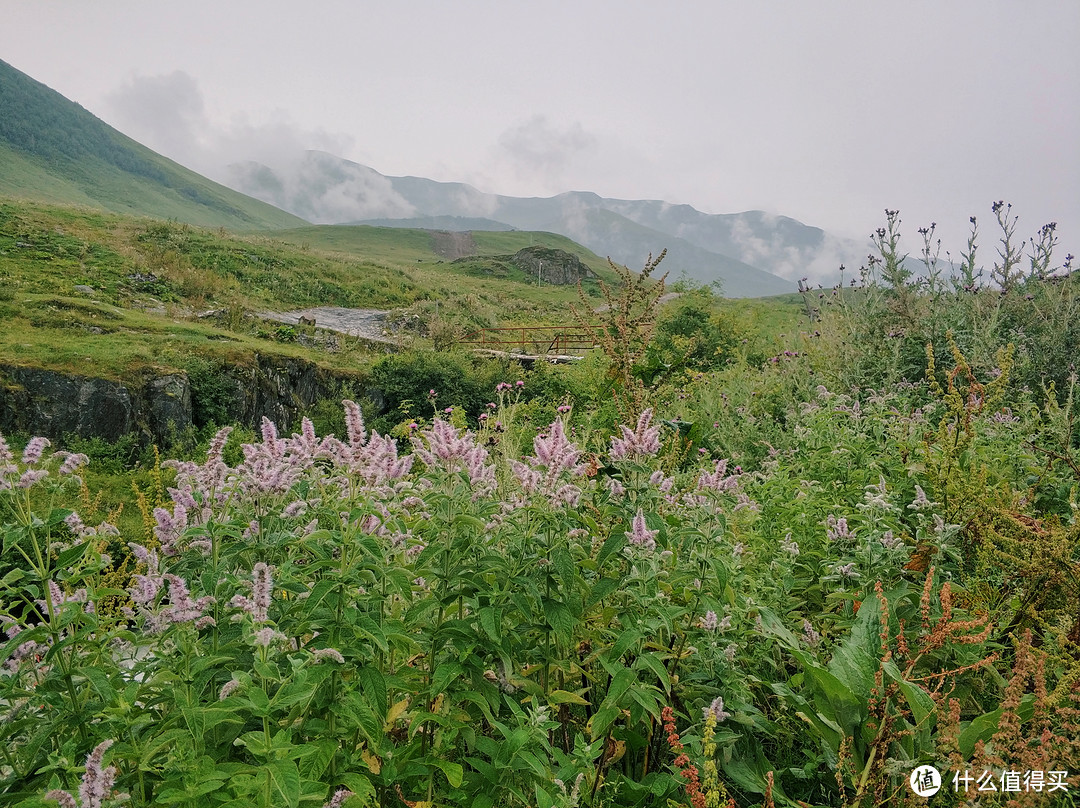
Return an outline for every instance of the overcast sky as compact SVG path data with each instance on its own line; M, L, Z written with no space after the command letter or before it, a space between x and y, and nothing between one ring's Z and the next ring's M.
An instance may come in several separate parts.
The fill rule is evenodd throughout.
M763 208L845 236L863 237L882 224L884 208L899 208L913 252L917 227L934 221L954 254L967 235L969 215L978 215L987 250L994 232L989 205L997 198L1012 202L1025 235L1056 219L1063 251L1080 248L1080 2L969 0L800 2L675 2L665 12L656 2L532 2L204 0L164 3L142 0L1 0L0 57L149 146L212 177L233 160L282 158L305 148L324 149L389 174L468 182L487 192L532 196L580 189L628 199L658 198L717 214Z

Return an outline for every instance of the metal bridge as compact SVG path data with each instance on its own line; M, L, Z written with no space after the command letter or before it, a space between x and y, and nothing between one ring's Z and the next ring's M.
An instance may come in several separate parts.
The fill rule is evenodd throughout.
M586 352L597 345L596 332L578 325L556 325L552 326L527 326L486 328L471 332L458 340L458 344L470 347L477 352L498 356L504 356L526 362L541 360L556 363L570 362L582 359Z

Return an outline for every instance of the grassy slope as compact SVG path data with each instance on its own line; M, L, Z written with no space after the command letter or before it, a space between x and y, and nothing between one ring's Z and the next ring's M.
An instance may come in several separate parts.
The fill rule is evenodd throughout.
M301 225L302 219L217 184L159 155L113 129L86 110L0 60L0 196L64 204L81 204L116 212L167 218L199 225L243 229L272 229Z
M284 233L240 236L174 223L109 214L89 209L0 201L0 337L1 361L118 378L149 368L176 368L192 353L238 363L258 351L312 356L325 364L352 369L365 353L359 346L336 354L314 353L297 344L276 324L253 322L243 314L263 309L285 310L323 305L399 310L431 320L437 301L439 316L466 327L512 323L560 323L568 319L567 306L579 300L574 287L537 287L508 278L487 278L466 263L445 263L432 252L428 233L387 228L312 228ZM601 267L602 261L557 235L516 233L515 240L497 239L480 247L496 255L536 241L571 249ZM226 312L216 320L195 318L195 313L211 309ZM75 290L79 285L92 287L92 294Z

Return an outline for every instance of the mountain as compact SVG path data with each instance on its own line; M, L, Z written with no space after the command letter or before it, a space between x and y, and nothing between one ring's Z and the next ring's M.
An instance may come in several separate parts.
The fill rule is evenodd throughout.
M591 192L570 192L547 198L524 198L485 193L464 183L440 182L424 178L384 176L373 169L323 152L309 151L290 162L272 167L253 162L232 166L229 183L237 189L322 224L359 223L407 227L435 227L448 230L512 228L549 231L570 237L593 251L633 268L641 266L649 254L669 249L663 267L675 278L683 274L702 282L720 281L727 296L762 296L794 291L797 279L806 276L832 283L839 265L857 266L865 257L869 246L839 238L790 218L754 211L732 214L705 214L688 205L675 205L661 201L608 199Z
M123 135L75 103L0 60L0 195L49 203L78 204L116 212L170 219L197 225L247 230L296 227L306 223L303 219L214 182L171 161Z

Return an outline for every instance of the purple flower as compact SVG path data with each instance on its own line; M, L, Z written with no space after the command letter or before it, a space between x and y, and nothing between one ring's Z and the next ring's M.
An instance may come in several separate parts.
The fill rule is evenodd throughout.
M722 697L716 697L709 706L703 710L703 720L707 721L711 716L717 724L727 719L731 714L724 711L724 703Z
M732 491L738 487L738 475L734 474L728 475L727 471L728 459L722 459L717 461L713 472L702 472L698 479L698 490L710 490L718 492Z
M223 685L219 692L219 701L223 701L227 698L240 687L242 683L236 679L231 679L224 685Z
M41 458L45 448L51 445L50 441L44 437L33 437L27 444L24 450L22 461L24 465L31 465L37 463Z
M353 792L346 788L342 788L337 791L328 802L324 804L323 808L340 808L349 797L354 796Z
M268 611L272 598L272 568L262 562L257 562L253 568L252 573L252 581L250 585L252 594L251 598L238 594L231 599L230 605L241 609L251 616L254 623L265 623L268 619Z
M27 469L21 476L15 487L21 489L28 489L49 475L47 469Z
M843 517L837 518L831 514L827 518L827 537L832 541L839 541L854 538L854 534L849 528L846 518Z
M620 424L621 437L612 437L610 455L613 460L635 459L635 457L652 456L660 451L659 427L651 426L653 412L651 408L647 408L641 414L633 431Z
M117 772L116 767L103 768L103 757L108 748L113 744L113 740L106 740L99 744L88 756L85 770L79 790L79 798L82 808L101 808L102 802L111 795ZM48 791L44 799L57 801L64 808L78 808L76 801L67 791L57 790Z
M277 631L270 626L265 626L254 633L254 641L257 647L269 648L273 644L278 644L286 639L285 635Z
M715 611L710 610L699 620L699 627L706 631L712 632L716 631L719 623L718 617Z
M854 562L843 565L840 565L835 568L836 574L844 578L854 579L859 577L859 573L856 571Z
M642 509L639 508L635 516L632 521L632 530L625 533L632 545L643 547L648 550L653 550L656 546L655 538L658 534L658 530L648 530L647 525Z
M66 475L71 474L80 467L87 464L90 461L87 455L79 453L68 453L58 470L61 475Z
M318 662L328 659L339 664L344 664L345 660L342 654L338 650L331 648L323 648L312 651L314 659Z
M932 509L934 503L929 500L921 486L916 485L916 495L911 504L906 507L910 510L920 511Z
M473 433L467 431L462 433L447 421L436 419L430 430L421 431L420 436L412 438L414 453L429 468L454 472L463 470L467 472L475 497L484 496L496 488L495 465L487 463L489 456L487 450L477 444Z
M821 638L819 634L808 619L804 619L803 624L803 636L808 645L815 648L820 642Z

